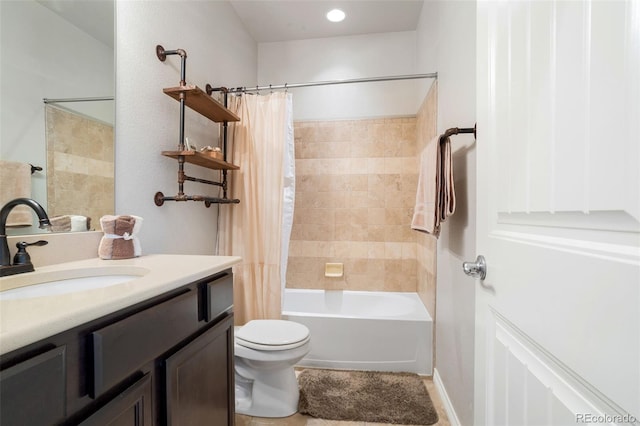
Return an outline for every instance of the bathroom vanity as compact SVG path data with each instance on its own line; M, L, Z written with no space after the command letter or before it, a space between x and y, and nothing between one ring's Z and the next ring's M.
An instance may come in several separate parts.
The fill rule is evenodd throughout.
M59 294L0 299L0 394L1 401L0 422L3 426L68 424L95 425L115 424L122 425L232 425L234 421L233 321L233 278L230 267L241 259L236 257L152 255L123 261L103 261L99 259L69 263L63 268L102 268L106 265L140 268L148 272L127 282L100 288L91 288ZM63 266L43 267L44 273L55 271Z

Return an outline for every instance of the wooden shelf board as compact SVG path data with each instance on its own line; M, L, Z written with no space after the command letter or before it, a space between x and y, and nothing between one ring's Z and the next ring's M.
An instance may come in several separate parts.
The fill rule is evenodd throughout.
M184 156L186 162L210 169L221 170L239 170L238 166L228 163L223 160L212 157L212 156L195 151L163 151L161 155L176 159L180 156Z
M179 101L181 92L185 94L185 105L204 116L215 122L231 122L240 121L240 118L224 106L195 85L187 85L169 88L164 88L162 92Z

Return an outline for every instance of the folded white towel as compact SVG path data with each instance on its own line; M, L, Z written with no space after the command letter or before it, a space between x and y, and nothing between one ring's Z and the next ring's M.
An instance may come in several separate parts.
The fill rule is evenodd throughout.
M86 231L88 230L88 219L86 216L76 215L70 215L71 225L71 232Z

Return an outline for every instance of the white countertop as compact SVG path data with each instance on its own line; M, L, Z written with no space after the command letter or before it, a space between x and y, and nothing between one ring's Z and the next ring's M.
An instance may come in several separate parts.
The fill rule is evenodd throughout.
M3 354L148 299L226 269L239 262L242 258L233 256L173 255L148 255L124 260L104 260L97 258L64 263L37 268L35 272L22 274L26 280L29 275L57 273L71 269L115 266L144 268L150 272L145 275L123 283L101 288L96 288L62 294L11 300L0 300L0 354ZM5 277L0 280L6 280L12 277Z

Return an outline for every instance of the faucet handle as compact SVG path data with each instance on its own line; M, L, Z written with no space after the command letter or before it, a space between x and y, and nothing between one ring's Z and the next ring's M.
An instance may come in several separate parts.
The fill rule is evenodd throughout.
M48 244L48 241L40 240L32 243L28 243L23 241L16 244L18 250L15 255L13 261L13 265L26 265L31 263L30 255L26 252L26 247L31 246L43 246Z

